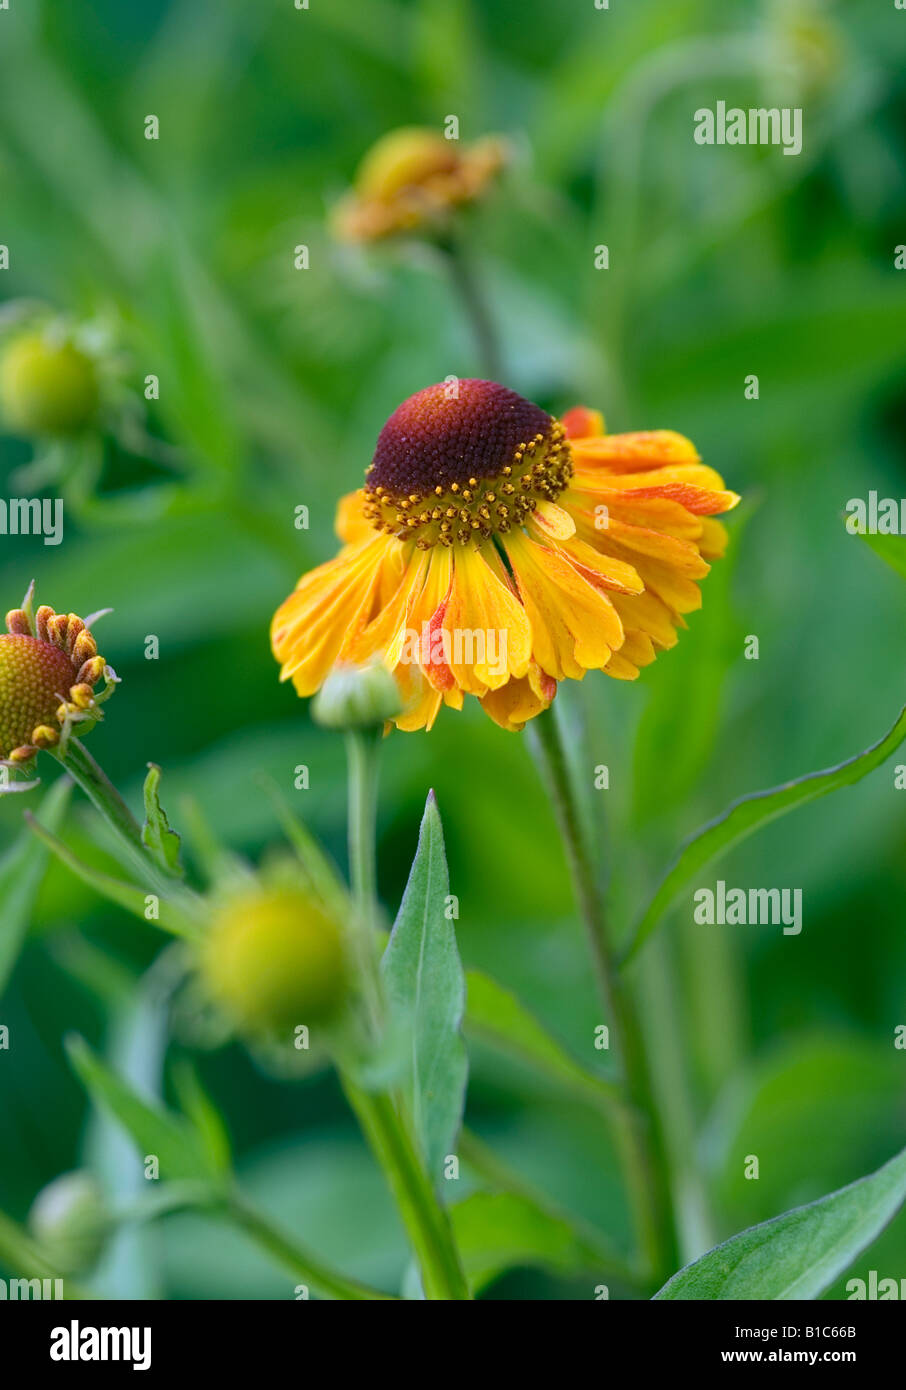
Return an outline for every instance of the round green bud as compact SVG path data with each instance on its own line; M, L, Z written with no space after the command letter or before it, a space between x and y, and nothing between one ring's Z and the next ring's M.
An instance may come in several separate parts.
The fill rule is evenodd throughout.
M244 893L218 907L202 949L201 972L210 994L243 1030L271 1035L291 1032L296 1026L325 1023L339 1012L346 996L348 981L346 960L340 926L321 906L301 891L293 888L257 889Z
M8 343L0 358L0 410L8 429L23 435L70 435L82 430L96 418L100 396L97 369L92 359L68 341L55 342L39 332L28 332L18 336Z
M28 1228L46 1253L55 1272L61 1276L90 1270L100 1257L110 1226L109 1212L100 1186L88 1172L74 1171L56 1178L39 1192L33 1203L28 1216Z
M327 728L342 730L378 728L402 712L403 702L399 688L391 672L379 661L366 666L339 665L330 673L314 699L312 706L312 716L316 722Z

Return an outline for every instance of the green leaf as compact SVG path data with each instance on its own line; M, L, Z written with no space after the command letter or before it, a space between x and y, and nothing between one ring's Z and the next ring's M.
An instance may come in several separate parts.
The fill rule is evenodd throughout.
M656 1295L655 1299L730 1300L805 1300L817 1298L885 1228L906 1200L906 1148L876 1172L806 1206L800 1207L732 1237L674 1275Z
M169 874L182 878L184 871L180 863L180 836L170 828L166 814L160 804L159 793L161 770L157 764L148 763L149 770L144 785L145 822L142 831L142 841L158 864Z
M194 1128L214 1165L219 1171L228 1172L232 1166L231 1147L229 1137L223 1117L202 1084L195 1066L187 1059L182 1059L172 1070L173 1084L182 1110Z
M143 921L156 925L178 936L192 937L197 935L197 927L192 915L181 906L107 874L81 860L71 849L27 812L25 817L30 829L66 866L100 895L115 903ZM156 917L147 915L150 897L157 897Z
M465 1027L467 1035L492 1047L523 1063L562 1089L592 1104L608 1106L621 1097L617 1085L586 1070L567 1053L512 993L481 972L469 971L467 975L467 1004Z
M898 535L888 535L865 533L864 539L874 552L896 571L901 577L906 578L906 537Z
M0 996L5 989L16 963L26 936L34 903L49 858L47 847L26 827L0 861L0 901L2 908L0 915ZM63 776L56 782L45 795L36 819L50 831L57 831L63 819L72 793L72 782Z
M310 886L328 908L345 916L350 910L349 895L340 874L308 827L291 811L273 778L262 775L257 779L273 805L283 832L293 849Z
M747 795L732 803L722 815L708 824L687 842L641 918L623 960L624 964L634 956L655 929L666 911L685 887L714 859L765 825L790 811L839 789L856 783L884 762L906 740L906 710L905 706L892 728L880 741L843 763L767 790Z
M505 1270L517 1266L540 1266L562 1274L596 1273L603 1280L607 1266L596 1246L574 1230L566 1219L545 1211L523 1195L507 1192L499 1193L477 1192L452 1208L450 1214L455 1236L473 1293L477 1293Z
M160 1161L160 1177L170 1180L186 1179L216 1181L220 1174L219 1160L206 1151L195 1129L183 1118L145 1099L102 1060L80 1036L72 1036L65 1041L70 1062L92 1099L116 1118L134 1141L141 1157L154 1154Z
M450 889L441 822L433 791L428 798L420 830L418 848L398 915L382 960L382 973L391 1011L402 1019L410 1032L408 1078L405 1088L416 1133L434 1184L441 1182L444 1158L454 1150L463 1110L468 1068L466 1051L461 1032L465 986L453 925L445 914Z

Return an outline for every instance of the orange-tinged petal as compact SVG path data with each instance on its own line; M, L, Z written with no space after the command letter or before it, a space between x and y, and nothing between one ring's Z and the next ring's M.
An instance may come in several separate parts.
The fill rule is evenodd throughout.
M541 501L530 515L530 524L536 527L548 538L559 541L567 539L575 534L577 524L569 512L562 507L548 501Z
M657 486L631 490L628 495L632 497L655 498L664 498L678 502L691 513L705 516L728 512L737 506L740 500L739 495L727 490L716 490L696 485L690 482L675 482Z
M595 586L602 586L611 591L632 594L642 593L644 584L636 569L632 565L605 553L577 537L566 542L561 547L584 577Z
M694 578L702 578L708 573L709 565L702 559L697 546L693 543L646 528L630 526L611 517L608 529L600 534L599 546L603 552L623 559L635 567L645 580L640 567L643 558L650 558L670 567L678 574Z
M723 479L717 471L701 463L690 463L677 466L651 468L643 471L636 470L624 472L602 471L583 467L576 467L571 487L592 492L602 487L634 495L638 492L670 497L672 493L661 491L671 485L689 486L733 499L737 494L725 493ZM736 504L732 501L726 509Z
M441 631L444 613L453 577L453 551L447 548L434 547L429 553L429 564L423 587L414 600L410 619L413 631L417 636L418 661L426 678L437 691L449 690L456 682L444 658Z
M560 419L566 431L567 437L572 440L604 435L605 426L603 413L583 406L576 406L567 411Z
M598 533L607 530L611 517L626 523L676 536L685 540L698 541L702 531L702 521L677 502L664 498L639 497L638 492L625 493L604 487L596 487L594 492L573 490L559 499L576 519L578 532L587 539L587 532Z
M573 456L577 468L586 467L628 472L639 469L656 468L699 462L699 455L691 441L676 432L663 430L610 435L580 440L573 444Z

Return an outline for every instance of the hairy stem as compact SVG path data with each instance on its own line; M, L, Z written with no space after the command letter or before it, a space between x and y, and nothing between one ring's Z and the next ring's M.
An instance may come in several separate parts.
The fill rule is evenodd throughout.
M532 721L535 748L551 798L566 852L579 911L586 928L598 986L612 1036L620 1056L628 1104L617 1112L615 1128L639 1243L653 1280L662 1282L677 1267L678 1259L666 1152L643 1037L633 1000L619 973L609 933L604 901L596 876L593 857L585 834L556 716L552 707Z

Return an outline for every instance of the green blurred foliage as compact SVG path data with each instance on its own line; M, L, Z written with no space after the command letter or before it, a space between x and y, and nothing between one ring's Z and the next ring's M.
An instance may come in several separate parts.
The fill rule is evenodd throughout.
M893 268L906 223L906 17L865 0L819 6L827 64L784 65L777 6L726 0L660 0L595 9L503 0L334 0L297 12L287 0L96 0L88 7L47 0L0 14L0 235L12 254L0 291L115 323L132 393L158 374L161 400L147 405L147 434L177 451L173 467L107 438L98 499L68 515L64 545L2 537L0 575L9 608L36 576L39 601L85 613L110 604L100 647L124 681L90 747L137 809L146 762L160 763L171 822L189 795L228 845L253 857L280 835L276 811L255 776L268 773L341 863L345 859L343 748L278 681L266 634L271 613L305 567L332 554L335 501L359 482L381 423L405 395L448 374L482 375L467 328L434 261L409 247L362 257L331 245L324 216L370 142L391 127L460 115L463 138L505 131L519 155L501 190L469 219L480 270L503 332L508 384L556 411L582 400L605 409L610 429L670 427L686 433L748 503L730 523L731 549L679 643L632 687L597 676L562 694L588 729L585 773L606 762L612 790L590 793L625 922L646 902L677 843L736 796L838 761L882 736L903 700L906 585L841 523L849 497L906 495L905 277ZM769 927L695 928L684 906L667 920L661 952L677 1014L655 1047L691 1055L701 1161L716 1201L719 1237L865 1174L902 1144L906 1083L891 1039L904 1018L906 805L888 766L858 787L798 813L743 845L714 873L733 884L802 887L806 929L795 939ZM601 1021L551 814L522 743L472 709L443 713L431 735L393 735L384 751L379 853L382 896L392 917L407 876L426 790L434 786L443 817L463 958L513 988L575 1056L594 1066L593 1026ZM73 1030L117 1052L96 948L135 979L161 944L54 865L39 894L29 943L0 1009L15 1041L0 1063L0 1207L21 1221L37 1189L97 1148L60 1039ZM201 1057L204 1084L225 1114L239 1169L263 1204L357 1276L393 1287L405 1258L395 1218L329 1075L278 1083L234 1045ZM625 1242L627 1225L613 1156L588 1108L558 1103L481 1050L475 1053L468 1122L556 1203ZM176 1297L293 1296L289 1281L202 1217L172 1217L119 1277L163 1251L145 1285ZM697 147L691 113L721 98L744 107L773 100L804 106L804 152ZM585 1286L517 1272L491 1292L530 1297L590 1296ZM906 1267L904 1218L861 1263L898 1277ZM28 440L1 439L5 497L33 451ZM0 802L0 844L15 842L25 797ZM742 1181L742 1156L762 1154L762 1181ZM293 247L310 245L311 270L293 270ZM610 245L611 270L593 270L594 246ZM89 811L80 804L68 832L85 837ZM311 790L293 791L294 766L305 762ZM746 635L759 636L760 660L742 659ZM760 376L760 400L743 399L747 374ZM142 136L149 112L160 117L159 141ZM310 530L293 529L298 504L310 508ZM147 635L159 637L160 659L145 660Z

